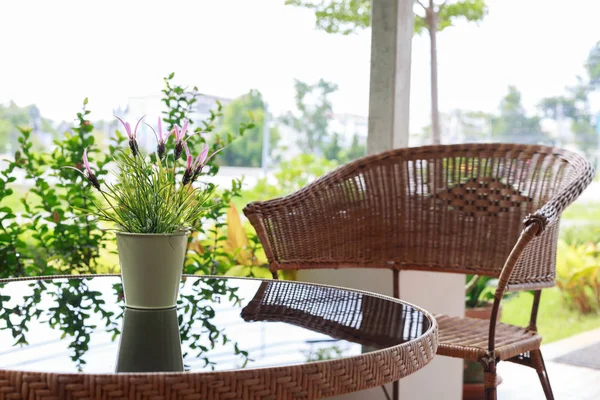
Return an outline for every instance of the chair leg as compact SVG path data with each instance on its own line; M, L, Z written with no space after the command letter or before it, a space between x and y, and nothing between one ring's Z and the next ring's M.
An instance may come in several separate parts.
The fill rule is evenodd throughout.
M392 399L395 400L399 400L399 381L394 381L393 384L393 395Z
M488 366L486 363L482 363L484 366L484 380L485 400L497 400L497 388L496 390L498 384L496 370L496 364L493 360Z
M392 400L388 391L385 385L384 385L380 387L382 388L382 389L386 400ZM393 400L397 400L399 399L395 399Z
M545 365L540 349L529 352L531 355L532 365L536 370L538 374L545 396L547 400L554 400L554 398L547 371Z

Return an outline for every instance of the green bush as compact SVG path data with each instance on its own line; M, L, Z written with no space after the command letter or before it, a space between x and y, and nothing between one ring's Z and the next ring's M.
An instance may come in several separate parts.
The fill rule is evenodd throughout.
M68 273L95 273L100 252L105 246L106 233L95 220L77 215L71 210L75 208L86 210L95 197L86 190L88 182L74 170L67 168L81 164L84 148L90 148L90 152L98 152L94 145L93 126L89 120L86 99L81 112L77 113L78 124L54 142L54 150L44 153L32 150L31 129L20 127L19 148L12 160L7 160L7 166L0 174L0 225L2 232L0 241L0 277L36 275L52 275ZM10 184L15 182L17 172L23 173L32 186L20 200L22 207L19 212L9 206L13 192ZM107 173L108 156L99 156L96 164L98 177L103 178ZM79 218L86 219L84 223L79 222Z
M600 242L600 230L597 225L595 223L583 225L579 224L573 226L568 226L561 228L560 233L560 237L566 244L571 245L579 245L587 243L594 242L592 243Z
M473 275L467 275L467 283L465 289L465 294L466 300L465 304L466 308L473 308L487 306L494 298L495 288L498 280L495 278L485 276Z
M107 252L114 248L114 239L109 233L110 226L102 226L85 211L92 207L92 201L100 202L87 179L71 167L82 169L81 164L85 148L94 156L94 172L100 181L106 178L109 162L125 138L118 132L104 156L95 142L86 99L81 112L77 114L78 124L54 143L54 149L47 153L32 150L31 129L21 128L20 149L0 172L0 277L11 277L100 272ZM82 369L90 331L97 328L89 319L91 309L105 320L107 331L118 333L119 327L114 323L119 318L103 310L103 300L98 298L98 293L89 290L87 280L73 280L67 285L53 281L32 283L33 293L25 298L24 303L9 306L10 296L0 295L0 317L6 329L10 329L17 345L27 343L28 324L33 318L48 317L51 324L71 338L72 359ZM227 212L232 199L240 195L241 181L235 179L228 188L221 188L220 193L208 202L209 209L191 243L184 272L196 274L223 274L238 264L236 257L241 251L226 247ZM215 364L202 355L220 343L225 344L230 341L225 331L213 323L214 311L205 301L215 294L237 299L237 288L231 287L223 280L207 279L204 286L194 286L193 295L183 296L180 303L188 317L180 320L182 341L190 340L197 357L202 357L208 367ZM174 73L165 79L162 101L167 108L163 119L169 130L189 117L198 93L196 87L191 91L172 83ZM236 133L214 132L214 125L221 111L220 105L196 131L208 134L191 136L188 144L195 154L211 134L211 153L230 142L238 135L251 128L252 124L242 124ZM24 173L31 186L20 200L22 208L17 210L14 203L16 178L19 172ZM47 311L40 305L42 292L57 297L59 307ZM244 366L248 361L248 354L234 343L235 352ZM207 175L215 175L219 168L212 159L206 169ZM265 274L265 267L256 265L255 272ZM258 242L254 241L252 251L259 251ZM119 294L123 292L118 283L114 288Z
M593 242L589 242L585 244L569 244L564 241L560 241L558 247L558 252L556 269L557 275L557 284L561 292L563 298L567 306L580 312L586 314L600 310L600 245Z
M337 167L337 162L322 158L318 158L312 154L302 154L290 160L282 161L274 175L274 180L270 181L266 178L259 179L255 187L243 193L243 197L249 201L258 201L267 200L287 195L305 186L312 181Z
M126 138L118 132L104 155L97 146L85 98L82 111L77 114L77 125L54 142L54 149L47 153L32 150L31 129L21 127L20 148L0 172L0 277L104 272L99 269L107 252L114 251L114 242L108 231L112 226L101 226L86 210L92 210L92 202L101 203L85 177L70 167L82 168L83 151L87 148L95 162L94 171L99 181L103 181L108 174L108 163ZM219 193L206 204L209 208L195 237L199 242L190 253L191 262L186 264L185 272L195 274L222 274L237 265L234 258L222 245L222 236L226 234L226 217L231 199L240 196L241 180L233 180L230 187L220 188ZM163 120L169 131L189 117L199 92L195 86L191 91L182 86L173 84L174 74L164 78L165 86L161 100L166 107ZM236 132L215 132L215 123L221 115L221 105L194 131L204 133L190 136L188 144L194 153L198 153L211 135L211 153L229 143L254 125L242 123ZM15 207L15 186L17 173L23 173L31 186L20 200L19 208ZM205 170L207 175L214 176L220 170L213 157ZM215 187L209 183L209 190Z

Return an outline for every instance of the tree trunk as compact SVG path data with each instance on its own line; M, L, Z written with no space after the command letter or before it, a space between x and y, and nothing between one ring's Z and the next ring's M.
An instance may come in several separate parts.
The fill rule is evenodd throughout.
M426 20L427 22L430 40L430 57L431 87L431 104L432 126L432 144L437 145L441 143L441 133L439 113L438 102L438 87L437 64L437 20L438 16L431 3L426 12Z

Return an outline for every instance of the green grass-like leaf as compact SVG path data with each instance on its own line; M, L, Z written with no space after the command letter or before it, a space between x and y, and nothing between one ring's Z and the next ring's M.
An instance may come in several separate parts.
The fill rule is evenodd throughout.
M131 233L173 233L178 231L194 229L207 209L205 204L213 192L215 187L207 186L203 188L194 187L190 184L184 185L178 180L177 167L174 161L171 166L167 160L157 160L153 163L149 163L146 158L139 154L135 157L128 153L124 152L117 155L115 159L117 167L116 175L117 183L101 185L101 190L108 207L95 203L96 209L94 213L99 218L115 224L123 231Z

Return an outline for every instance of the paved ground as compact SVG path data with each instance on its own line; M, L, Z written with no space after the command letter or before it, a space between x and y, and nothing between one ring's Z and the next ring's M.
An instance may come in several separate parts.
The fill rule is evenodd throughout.
M563 340L542 346L542 351L545 358L548 371L556 400L600 400L600 370L579 367L553 361L559 356L600 341L600 328ZM503 379L503 383L499 387L498 399L517 400L533 400L545 398L536 373L533 369L510 363L500 363L498 370Z

